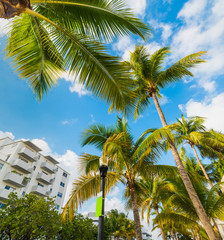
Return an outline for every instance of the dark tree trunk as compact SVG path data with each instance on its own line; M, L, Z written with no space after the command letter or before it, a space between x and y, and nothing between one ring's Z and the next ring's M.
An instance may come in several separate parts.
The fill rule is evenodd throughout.
M187 191L195 209L200 220L210 240L217 240L219 239L214 230L202 205L187 173L180 158L179 154L174 143L170 142L169 145L175 161L179 172L184 184ZM162 123L163 127L167 126L167 124L166 120L159 103L155 92L153 92L152 95L155 105Z
M135 192L134 188L132 184L129 184L130 193L132 205L132 208L134 217L135 227L136 236L136 240L142 240L141 224L140 221L139 213L137 204L136 199Z
M19 15L27 8L31 8L30 5L30 1L28 0L0 0L0 18L3 18L8 19L13 17L17 15Z

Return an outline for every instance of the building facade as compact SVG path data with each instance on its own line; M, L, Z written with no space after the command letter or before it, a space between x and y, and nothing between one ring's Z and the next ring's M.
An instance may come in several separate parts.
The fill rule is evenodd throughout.
M16 192L18 196L22 196L31 192L40 196L47 197L54 197L56 209L61 213L69 177L69 173L62 169L58 164L59 162L51 156L45 156L40 153L41 149L34 144L30 141L14 141L8 137L6 138L0 139L0 209L4 204L4 200L8 198L8 195L12 192Z

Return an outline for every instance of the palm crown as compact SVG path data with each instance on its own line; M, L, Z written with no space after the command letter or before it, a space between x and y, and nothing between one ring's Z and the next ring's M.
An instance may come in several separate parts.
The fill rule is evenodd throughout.
M134 77L135 90L134 91L138 97L138 99L135 110L135 119L142 112L144 111L146 107L150 104L149 99L154 92L160 97L159 91L168 85L181 80L184 77L193 76L189 69L204 61L200 57L205 53L203 51L189 55L181 59L169 67L165 69L164 66L167 55L171 52L169 47L164 47L160 49L151 55L147 52L147 48L142 45L140 46L136 46L135 51L131 53L130 62L126 62L132 70Z

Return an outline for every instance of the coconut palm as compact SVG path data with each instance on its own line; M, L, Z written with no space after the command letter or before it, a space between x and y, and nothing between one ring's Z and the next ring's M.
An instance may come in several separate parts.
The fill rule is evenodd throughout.
M134 92L138 95L138 99L135 110L135 118L141 113L145 110L145 109L150 103L149 99L152 97L162 123L163 127L167 127L167 123L165 117L161 108L157 97L160 97L160 89L164 88L168 85L180 81L184 77L193 76L189 69L205 61L200 58L205 52L200 52L189 55L181 59L169 67L165 69L163 67L165 58L170 52L169 48L165 47L160 49L151 55L148 54L146 47L142 46L136 46L135 52L131 53L130 61L128 64L132 70L134 77L133 84L136 86ZM210 239L213 240L217 239L217 236L213 229L211 224L201 202L200 201L181 160L174 142L169 141L169 146L172 153L178 169L191 200L196 210L200 220L204 227Z
M102 151L102 159L108 158L108 170L105 187L105 192L108 193L113 186L120 182L127 185L130 193L131 205L133 213L135 224L136 239L141 240L142 238L138 204L135 191L136 181L140 176L147 176L167 174L175 174L176 168L172 166L160 165L155 165L153 164L160 155L160 153L163 149L163 145L158 143L141 147L141 144L144 140L144 136L140 137L136 142L131 134L126 121L119 118L115 127L107 127L100 125L91 125L82 135L82 145L93 145ZM99 156L88 154L84 154L81 156L80 163L81 169L85 171L85 174L75 181L73 189L70 198L66 204L62 216L64 219L69 212L70 219L74 214L74 210L86 200L96 195L100 190L100 176L98 171L99 167Z
M140 183L140 186L142 191L141 195L142 203L142 218L144 218L144 212L146 211L147 222L149 223L150 214L153 209L158 216L159 214L159 210L161 207L162 202L166 195L167 194L166 189L163 188L166 183L162 178L158 177L157 177L153 179L152 180L148 179ZM164 227L160 227L163 240L165 240L165 234L163 228Z
M185 188L182 180L179 176L175 178L170 178L166 179L167 183L166 188L172 193L167 201L167 205L180 215L175 215L172 213L170 217L170 220L177 223L181 225L181 221L178 221L174 218L180 216L187 221L192 222L193 226L199 220L198 216L193 205ZM199 176L195 173L191 174L189 174L194 185L194 189L195 189L203 205L207 215L210 221L214 223L215 229L219 236L221 236L218 229L216 222L217 219L223 221L224 217L224 194L219 192L219 188L220 188L219 184L214 185L213 188L209 189L206 188L206 182L203 182ZM159 216L164 219L164 216ZM169 217L165 218L169 220Z
M64 71L68 72L83 85L97 96L113 104L121 109L128 97L124 93L128 91L129 85L127 79L126 69L118 62L119 58L108 55L104 46L98 41L110 41L117 37L133 33L144 38L148 32L149 28L138 19L134 17L132 13L121 0L70 0L66 1L42 0L17 0L13 1L9 0L0 0L0 17L5 18L13 18L8 28L9 28L7 43L5 50L6 56L12 60L12 65L21 78L26 80L38 98L39 99L52 88L63 75Z
M201 117L195 116L197 117L191 117L187 119L186 119L182 114L181 119L177 119L177 123L172 124L172 127L174 131L175 138L177 145L183 144L189 144L190 146L193 150L196 158L202 170L204 175L208 181L209 185L213 188L213 185L203 165L200 160L197 152L195 148L195 147L199 146L204 149L208 148L211 149L212 147L212 142L218 142L213 139L213 135L208 132L206 132L206 128L203 124L205 120ZM219 145L222 145L221 141Z

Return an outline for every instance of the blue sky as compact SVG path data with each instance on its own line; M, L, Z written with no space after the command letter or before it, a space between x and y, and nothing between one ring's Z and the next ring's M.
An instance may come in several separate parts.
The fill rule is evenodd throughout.
M153 36L145 44L151 53L163 46L171 46L172 53L167 60L167 65L189 54L203 50L208 51L206 58L208 62L193 70L194 78L186 79L182 82L173 85L162 91L163 97L161 104L168 122L171 123L183 113L186 116L200 115L206 117L206 127L224 131L224 83L223 79L224 71L224 0L191 0L187 1L181 0L126 0L135 13L154 29ZM16 139L24 138L30 139L43 149L45 153L51 153L61 161L61 165L71 172L70 184L68 191L69 193L73 179L78 176L77 167L78 155L86 151L95 153L94 148L81 148L79 141L81 131L92 123L114 124L117 114L107 114L108 106L103 102L97 99L80 86L77 82L73 82L70 76L65 76L54 89L39 102L35 98L25 81L20 80L13 72L9 60L5 60L3 51L5 39L3 29L0 33L1 38L0 43L0 70L1 74L0 89L0 137L8 135ZM146 129L161 126L155 107L153 105L135 122L131 117L128 122L136 138ZM112 43L110 47L113 54L118 55L125 59L129 58L129 51L133 51L135 44L142 41L133 37L125 37ZM124 205L121 199L122 187L118 185L107 198L107 210L115 206L122 210ZM175 164L172 157L168 154L159 163ZM94 199L84 206L83 211L94 210ZM0 26L4 25L6 21L0 20Z

